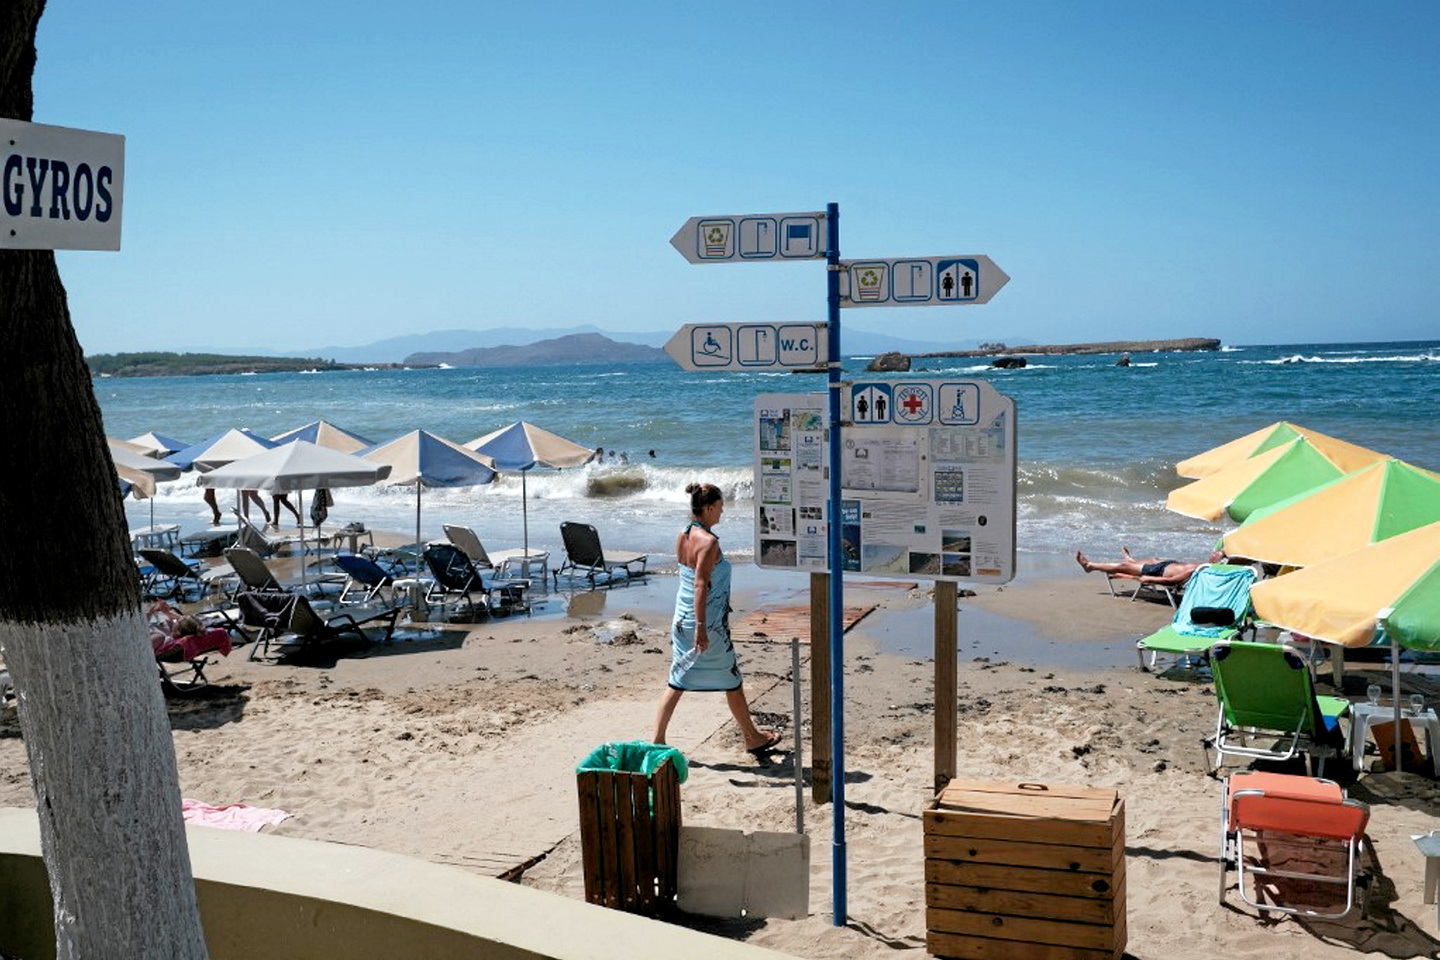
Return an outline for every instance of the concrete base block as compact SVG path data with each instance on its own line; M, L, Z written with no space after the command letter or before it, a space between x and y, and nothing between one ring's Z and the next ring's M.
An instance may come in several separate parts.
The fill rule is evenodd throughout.
M718 917L770 917L800 919L809 915L810 838L803 834L743 831L717 828L681 826L678 868L678 908L693 914Z

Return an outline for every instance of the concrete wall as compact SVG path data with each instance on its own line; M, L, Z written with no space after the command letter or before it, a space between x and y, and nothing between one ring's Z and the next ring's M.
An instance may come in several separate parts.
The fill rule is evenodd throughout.
M284 957L288 960L367 960L513 958L668 960L688 956L741 960L780 958L781 954L480 876L461 869L361 847L192 826L187 833L204 927L212 960ZM40 849L38 824L32 809L0 808L0 950L30 960L54 957L51 905Z

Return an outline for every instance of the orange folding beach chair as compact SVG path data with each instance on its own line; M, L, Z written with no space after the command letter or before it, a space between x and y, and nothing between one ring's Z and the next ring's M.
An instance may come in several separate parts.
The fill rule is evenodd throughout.
M1368 892L1368 878L1361 878L1361 861L1370 808L1362 802L1346 798L1338 784L1328 780L1294 775L1247 771L1234 773L1226 782L1222 813L1219 897L1223 904L1227 887L1227 870L1234 866L1238 875L1237 889L1242 900L1254 908L1318 919L1337 919L1348 915L1355 906L1357 886Z

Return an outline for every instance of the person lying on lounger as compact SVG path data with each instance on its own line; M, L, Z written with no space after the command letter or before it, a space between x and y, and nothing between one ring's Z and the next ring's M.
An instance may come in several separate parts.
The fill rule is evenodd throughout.
M1076 560L1086 572L1096 571L1133 578L1142 583L1173 586L1185 583L1196 570L1205 563L1215 563L1223 560L1224 554L1218 551L1202 562L1185 562L1157 558L1135 558L1127 548L1122 546L1122 560L1115 562L1092 562L1079 550L1076 554Z

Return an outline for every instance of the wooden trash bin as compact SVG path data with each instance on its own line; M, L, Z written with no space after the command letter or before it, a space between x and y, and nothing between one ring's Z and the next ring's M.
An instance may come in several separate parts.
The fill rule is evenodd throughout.
M577 775L586 902L635 913L655 915L673 906L677 889L677 866L681 820L679 777L675 764L667 759L650 774L617 771L581 770Z
M928 952L939 956L967 960L1006 958L1041 960L1119 960L1126 944L1124 805L1116 790L1075 786L956 780L943 789L923 816Z

